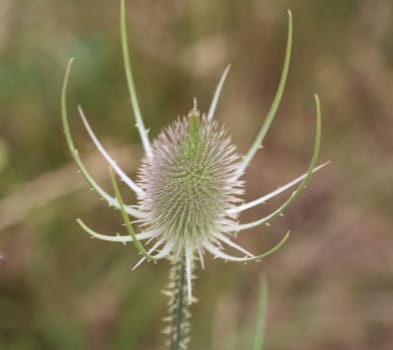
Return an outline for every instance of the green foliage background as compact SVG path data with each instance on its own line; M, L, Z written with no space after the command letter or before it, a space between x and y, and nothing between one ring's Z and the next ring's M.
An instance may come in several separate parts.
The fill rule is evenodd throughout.
M217 112L217 118L226 124L241 152L245 152L253 140L274 95L283 59L287 25L286 8L292 8L294 19L294 49L288 84L278 115L264 146L247 172L247 200L268 192L304 172L311 152L314 128L313 92L320 93L324 120L321 161L332 160L331 164L317 175L285 217L275 220L271 227L240 234L239 242L256 252L264 250L290 229L294 234L284 249L263 263L242 266L208 259L206 271L198 270L195 292L200 301L193 306L192 349L234 350L250 348L256 307L259 276L264 271L269 279L269 303L266 338L266 350L393 349L393 236L393 191L392 187L393 109L393 4L390 0L305 1L232 0L136 0L127 2L130 46L141 107L152 138L165 125L191 108L194 95L198 98L200 109L206 111L216 83L226 64L233 63ZM5 258L0 265L0 348L8 350L53 349L164 349L163 320L166 299L161 292L167 281L168 263L145 264L136 271L129 271L138 258L132 246L123 246L92 240L75 224L75 217L81 217L98 230L110 233L122 229L120 216L92 194L72 163L62 133L59 106L61 83L68 58L75 57L69 92L69 110L76 142L94 175L110 190L105 163L97 155L77 116L76 105L81 103L99 137L133 177L142 152L132 117L121 60L118 1L2 0L0 4L0 252ZM242 215L245 221L263 216L284 200L285 196ZM136 199L124 192L130 203Z

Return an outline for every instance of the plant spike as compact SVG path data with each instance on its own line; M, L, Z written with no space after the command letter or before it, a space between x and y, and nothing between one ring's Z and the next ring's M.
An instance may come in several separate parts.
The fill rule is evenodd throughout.
M295 191L292 194L287 201L272 213L266 217L249 223L237 225L233 227L233 231L236 232L256 227L266 223L270 220L276 216L281 214L300 194L306 186L310 179L317 162L319 154L321 137L321 112L319 96L316 93L314 96L316 108L316 129L314 147L312 158L306 176Z
M164 246L157 254L153 256L154 258L154 262L170 255L174 245L174 241L167 241ZM146 253L150 254L160 246L164 241L165 240L161 239L150 249ZM134 270L143 263L146 259L146 257L142 257L134 266L131 270Z
M122 198L115 178L112 170L110 167L109 171L113 189L114 189L115 195L120 207L120 210L123 221L126 227L128 233L132 238L132 243L133 241L135 247L141 255L143 255L148 261L152 260L156 260L156 258L148 253L143 246L138 240L136 236L136 234L130 222L127 214L124 207L124 203Z
M130 242L134 239L129 235L121 235L117 232L116 235L107 235L99 233L93 230L85 224L82 220L78 218L76 220L83 230L89 234L93 238L99 239L101 240L115 242L119 242L124 244L128 242ZM150 239L154 237L155 237L155 233L151 231L147 231L140 233L136 234L137 241L138 240Z
M126 75L126 79L130 97L133 110L136 122L136 126L140 135L145 152L150 157L152 154L150 142L148 136L148 132L144 125L136 93L130 59L128 44L127 34L126 19L125 0L121 0L120 13L120 23L121 43L123 55L124 66Z
M211 253L217 257L222 258L220 259L236 262L248 262L259 261L270 256L279 250L287 241L290 235L290 232L287 232L285 236L279 241L279 243L269 250L259 255L257 255L251 258L247 258L247 257L244 258L232 256L223 252L218 248L209 242L205 243L204 247Z
M288 10L288 27L287 42L284 61L283 67L280 80L275 97L269 111L263 124L254 142L245 156L243 158L239 170L240 173L243 173L247 167L257 151L261 146L264 139L270 127L275 116L283 94L287 79L290 61L292 45L292 31L293 27L292 20L292 14L290 10Z
M239 251L252 258L256 257L255 256L247 250L244 248L233 242L228 238L222 234L217 237L219 241L220 241L226 244L232 248Z
M249 202L243 204L239 206L228 211L229 214L241 213L242 212L249 209L261 204L265 204L269 200L273 198L292 187L299 183L306 177L308 173L306 173L296 178L288 183L279 187L275 190L261 197ZM325 166L331 162L328 161L314 168L311 173L313 173L321 169Z
M103 198L107 201L110 206L113 206L119 209L119 205L115 198L111 196L99 186L97 182L91 176L84 165L74 144L71 134L69 125L68 118L66 102L67 96L67 89L71 68L74 58L71 58L68 62L64 79L62 88L61 97L61 112L63 128L67 144L71 154L78 168L86 180L93 189ZM126 213L139 219L142 218L140 211L137 210L131 207L127 206L126 209Z
M224 83L231 67L231 65L228 65L222 74L215 91L213 97L207 116L207 119L210 120L213 118L222 89Z
M136 184L133 180L128 177L125 173L116 163L110 156L98 139L91 128L85 115L81 107L82 106L78 106L78 110L83 123L89 135L97 149L104 158L115 172L117 173L124 183L126 183L129 188L134 191L137 196L143 196L143 190L138 186Z

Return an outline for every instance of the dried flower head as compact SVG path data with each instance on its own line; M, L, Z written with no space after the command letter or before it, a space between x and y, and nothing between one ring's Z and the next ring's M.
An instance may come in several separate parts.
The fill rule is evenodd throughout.
M93 237L114 242L132 242L143 257L139 261L135 267L139 266L144 260L158 260L164 258L185 259L188 300L192 301L192 270L195 260L199 260L203 268L204 253L209 252L214 256L226 260L240 262L257 261L270 255L279 249L287 240L288 234L274 247L263 254L255 255L247 251L232 240L238 232L266 224L273 218L281 214L295 199L305 187L313 172L323 166L316 167L320 144L321 122L319 99L315 94L316 110L316 132L313 156L307 172L271 193L247 203L243 202L244 187L241 177L261 144L273 120L280 102L287 77L292 43L292 23L290 11L287 43L284 64L276 95L265 121L254 142L244 157L239 156L226 130L213 118L220 93L229 70L229 65L225 70L217 86L207 114L200 114L195 99L192 110L162 131L151 144L141 115L134 85L127 43L124 3L122 0L121 33L126 76L137 127L144 147L145 153L136 183L127 176L106 151L93 132L81 108L79 112L85 127L92 140L111 168L130 189L136 193L138 200L136 205L125 205L112 171L110 172L115 196L111 196L100 187L90 175L81 160L72 140L66 110L66 92L72 59L68 64L62 92L62 119L67 142L73 157L82 173L90 185L106 202L120 210L128 235L105 235L95 232L78 219L79 224ZM264 202L297 185L296 189L284 203L271 214L253 222L239 224L237 219L241 212ZM224 251L225 245L240 252L242 256L233 256ZM141 232L136 234L129 218L133 217ZM141 244L145 240L152 246L147 249Z

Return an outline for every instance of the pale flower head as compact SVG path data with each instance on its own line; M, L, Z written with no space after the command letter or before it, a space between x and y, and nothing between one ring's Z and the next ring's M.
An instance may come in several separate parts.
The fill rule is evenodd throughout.
M209 121L205 115L201 116L195 105L187 116L180 118L171 125L163 130L152 144L152 155L144 157L139 174L139 184L145 194L139 201L138 208L144 215L142 227L155 231L157 236L173 243L173 254L180 258L186 250L202 253L206 247L206 243L215 243L220 236L230 227L236 223L237 213L230 213L241 200L240 196L244 193L243 183L239 178L240 158L225 129L219 126L216 121Z

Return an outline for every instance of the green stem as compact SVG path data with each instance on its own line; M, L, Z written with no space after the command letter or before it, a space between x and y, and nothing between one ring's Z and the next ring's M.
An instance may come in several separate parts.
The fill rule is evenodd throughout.
M264 338L266 322L267 302L267 294L268 294L266 278L262 275L260 278L259 297L258 307L257 312L257 322L255 331L255 335L252 350L262 350L264 343Z
M187 299L187 291L185 258L173 260L170 272L170 278L168 292L169 300L168 305L169 317L168 319L170 323L168 331L169 335L169 350L186 350L188 347L190 326L189 321L190 316Z

